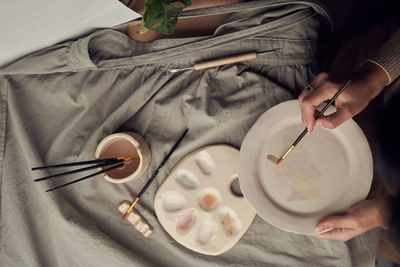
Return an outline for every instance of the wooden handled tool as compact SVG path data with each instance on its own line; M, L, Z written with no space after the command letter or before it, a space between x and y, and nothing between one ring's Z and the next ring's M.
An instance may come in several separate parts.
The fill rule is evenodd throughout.
M171 69L170 72L174 73L179 71L192 70L190 69L199 70L214 67L244 61L254 59L258 56L259 56L276 52L283 50L281 48L277 48L259 53L254 52L238 55L207 61L196 63L194 66L185 68L177 69Z
M252 53L248 53L240 55L237 55L229 57L208 61L197 63L192 67L196 70L198 70L228 64L239 62L247 60L254 59L257 57L257 53L253 52Z

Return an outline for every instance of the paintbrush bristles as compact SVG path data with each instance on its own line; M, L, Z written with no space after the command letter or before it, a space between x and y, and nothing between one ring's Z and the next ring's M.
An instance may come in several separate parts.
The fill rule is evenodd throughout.
M136 204L139 200L139 197L136 197L135 201L130 205L132 206L130 206L122 217L122 220L124 220L130 213L133 209Z
M118 160L130 161L131 160L139 158L139 156L124 156L122 157L117 157Z
M268 159L277 165L281 163L289 154L294 148L296 146L292 145L281 158L278 159L278 158L270 154L267 156L267 160Z
M269 159L272 163L277 164L277 161L278 163L279 159L273 155L269 154L268 156L267 154L267 159Z

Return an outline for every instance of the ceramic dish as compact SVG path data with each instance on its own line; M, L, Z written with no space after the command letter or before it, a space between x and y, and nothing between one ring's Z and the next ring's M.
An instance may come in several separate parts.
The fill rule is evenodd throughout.
M115 133L104 138L98 145L94 156L98 159L128 156L136 156L138 157L128 162L123 167L115 169L103 174L103 177L108 181L114 183L123 183L128 182L140 176L148 169L151 158L151 153L143 137L136 133L130 132L126 132L122 133Z
M348 120L339 127L333 130L316 128L310 135L306 135L290 154L281 164L277 165L266 159L267 155L272 154L279 158L290 146L297 137L304 129L301 123L301 114L298 101L292 100L280 104L265 112L256 122L245 137L240 151L239 170L239 179L242 192L261 218L275 226L287 231L310 235L315 234L315 228L318 221L329 215L343 212L366 197L371 185L373 173L373 166L371 152L367 141L361 129L353 120Z
M232 147L225 145L215 145L205 147L188 155L177 165L157 191L154 202L156 215L161 225L177 242L190 249L200 253L211 255L218 255L233 247L247 230L254 219L256 213L244 197L235 195L231 189L232 181L237 180L239 151ZM228 226L233 219L236 224ZM190 177L186 180L182 181L182 177ZM217 195L216 198L208 198L213 195Z

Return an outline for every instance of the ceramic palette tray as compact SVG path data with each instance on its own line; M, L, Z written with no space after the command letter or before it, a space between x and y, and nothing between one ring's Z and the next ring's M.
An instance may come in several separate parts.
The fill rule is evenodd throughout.
M255 212L244 197L233 193L231 187L232 181L237 180L239 151L232 147L225 145L215 145L205 147L188 155L177 165L157 191L154 202L156 215L161 225L177 242L186 247L197 252L210 255L218 255L233 247L247 230L254 219Z
M297 100L292 100L280 104L270 109L261 116L249 131L244 140L240 151L239 174L240 185L244 195L261 217L271 224L287 231L310 235L315 234L315 228L318 221L329 215L341 213L367 197L371 184L373 175L372 155L367 141L362 131L353 120L349 120L334 130L316 128L310 135L306 135L282 163L277 165L266 159L267 155L271 154L279 158L291 145L304 128L301 123L301 111Z

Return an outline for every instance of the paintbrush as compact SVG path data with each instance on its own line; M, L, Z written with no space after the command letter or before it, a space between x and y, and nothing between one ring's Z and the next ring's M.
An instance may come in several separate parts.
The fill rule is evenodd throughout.
M124 156L125 157L120 156L122 157L107 158L103 159L99 159L86 161L76 162L61 164L51 165L36 167L31 168L32 171L37 170L53 168L58 168L74 166L87 165L98 163L115 162L117 162L128 161L139 157L137 156L128 156L130 157Z
M159 172L160 170L165 164L172 154L176 149L183 139L187 133L188 131L188 129L187 128L178 140L171 149L170 151L164 159L156 170L151 177L146 183L133 202L125 213L122 217L122 220L124 220L129 214L132 210L143 194L155 178Z
M98 175L109 171L120 167L124 166L124 162L123 162L119 164L102 170L92 174L86 176L72 181L68 183L60 185L50 189L46 190L46 192L48 192L67 186L84 180Z
M85 172L92 169L95 169L118 164L118 165L110 167L111 168L104 169L95 173L59 186L45 191L47 192L78 182L95 176L106 172L110 170L118 168L124 166L125 163L133 159L138 158L138 156L123 156L119 157L100 159L85 161L60 164L35 167L32 168L33 171L38 170L54 168L60 168L76 166L89 165L99 163L99 164L70 171L52 175L36 179L33 181L37 182L57 177L64 176L81 172Z
M305 130L301 133L288 150L284 153L282 157L278 159L274 156L272 155L268 155L267 158L277 165L283 161L307 133L309 129L305 128ZM337 98L351 82L351 80L349 80L342 86L332 98L317 115L315 119L316 119L320 118L323 114L329 107Z

